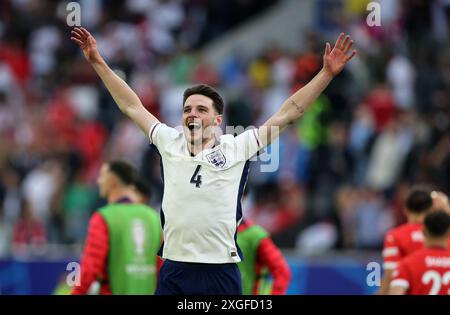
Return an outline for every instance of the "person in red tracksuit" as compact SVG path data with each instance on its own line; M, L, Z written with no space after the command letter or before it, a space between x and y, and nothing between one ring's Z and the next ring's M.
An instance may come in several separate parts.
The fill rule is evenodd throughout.
M239 224L237 238L238 244L244 255L244 260L238 264L242 277L243 294L247 295L268 294L279 295L286 294L289 285L291 274L288 264L280 251L270 238L267 232L259 226L254 224L249 219L245 219ZM261 285L266 279L267 275L263 274L268 272L272 278L272 283L271 287L265 287Z
M72 294L77 295L82 295L92 293L103 295L108 295L112 294L108 279L108 269L109 237L108 227L104 218L96 211L90 219L87 236L81 263L81 275L80 284L73 287ZM128 170L122 172L106 171L107 166L124 163L111 162L103 164L98 181L101 196L106 198L109 203L126 204L138 202L134 188L142 193L142 190L138 187L134 187L137 176L134 169L128 165ZM99 283L100 287L98 292L92 292L92 287L95 283ZM157 273L162 265L162 261L158 256L157 261ZM120 165L121 170L126 166ZM128 173L133 173L133 177Z

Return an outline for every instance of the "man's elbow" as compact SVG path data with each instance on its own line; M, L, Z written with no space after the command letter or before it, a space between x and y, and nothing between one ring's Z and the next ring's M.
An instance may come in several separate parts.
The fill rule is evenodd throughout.
M119 108L123 114L124 114L129 117L132 117L133 115L136 111L137 106L131 103L123 102L122 101L120 105L119 103Z
M129 118L134 121L138 120L139 118L143 116L143 110L142 112L143 105L134 103L127 103L121 107L119 107L122 113L126 115Z

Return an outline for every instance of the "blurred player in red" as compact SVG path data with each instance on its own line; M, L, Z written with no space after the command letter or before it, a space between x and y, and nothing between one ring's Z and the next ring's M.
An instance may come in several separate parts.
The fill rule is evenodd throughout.
M378 294L384 295L388 293L389 285L392 278L392 272L397 267L397 263L403 258L417 250L423 248L424 237L423 236L423 221L425 216L432 206L431 191L425 188L413 187L406 200L406 206L405 210L407 218L407 223L392 229L386 234L384 244L383 252L384 266L384 274Z
M286 294L290 282L291 274L288 264L280 251L270 238L268 233L261 227L252 223L250 220L244 219L238 228L237 241L246 259L238 264L242 277L243 295L270 295L268 294L279 295ZM273 278L269 281L269 275Z
M412 295L450 295L450 252L448 248L448 238L450 234L450 215L444 210L431 211L425 218L424 223L425 248L419 250L400 261L397 269L393 275L393 279L390 285L389 294L394 295L401 295L405 294Z
M72 294L153 294L156 287L156 279L158 267L157 251L161 242L159 219L155 211L149 207L135 202L136 193L133 189L140 190L135 183L137 175L133 167L127 163L119 161L113 161L102 165L98 180L98 184L101 196L107 199L108 204L94 213L90 220L88 232L80 269L81 273L80 285L73 287ZM99 292L93 292L92 287L99 283L100 285Z

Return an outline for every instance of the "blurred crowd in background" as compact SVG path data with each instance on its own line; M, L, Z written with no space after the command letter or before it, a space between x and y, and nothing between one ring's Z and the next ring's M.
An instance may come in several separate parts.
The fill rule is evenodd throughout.
M386 230L405 221L402 211L405 195L414 183L427 183L447 194L450 190L450 0L380 0L382 11L382 27L369 27L366 22L368 0L316 0L314 24L309 31L297 34L304 44L298 51L290 51L270 44L256 55L231 54L217 66L208 64L202 56L202 48L281 1L219 0L91 0L83 2L82 24L94 34L100 51L112 68L128 82L147 108L161 120L172 127L181 124L182 91L187 87L200 82L216 87L223 93L226 103L224 125L258 126L274 113L288 96L306 83L320 70L325 42L334 40L340 32L349 33L355 41L359 55L332 83L300 121L288 129L272 148L279 148L279 168L274 172L260 172L260 162L254 162L243 203L244 214L268 230L277 244L283 248L297 248L310 254L333 249L380 249ZM66 2L23 0L0 1L0 256L12 254L43 253L46 244L83 244L89 217L103 202L98 195L96 180L101 162L115 159L124 159L134 164L152 187L151 205L158 211L161 201L162 185L158 155L150 149L147 138L118 109L77 46L70 41L70 28L66 23Z

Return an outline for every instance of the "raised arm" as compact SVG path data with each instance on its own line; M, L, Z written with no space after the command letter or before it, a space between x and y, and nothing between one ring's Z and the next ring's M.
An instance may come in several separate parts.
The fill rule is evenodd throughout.
M262 146L266 146L279 136L286 128L290 124L295 123L308 109L315 100L325 89L334 77L341 72L349 60L351 60L356 54L356 49L349 53L354 41L348 36L341 32L332 51L329 43L326 44L325 52L323 58L323 68L309 83L289 97L282 105L280 109L261 126L258 131Z
M85 57L97 73L101 79L121 111L136 123L141 130L148 136L149 129L159 120L148 111L147 111L134 91L118 76L112 71L101 56L97 48L95 38L85 29L81 27L79 28L74 28L71 33L71 39L81 47Z

